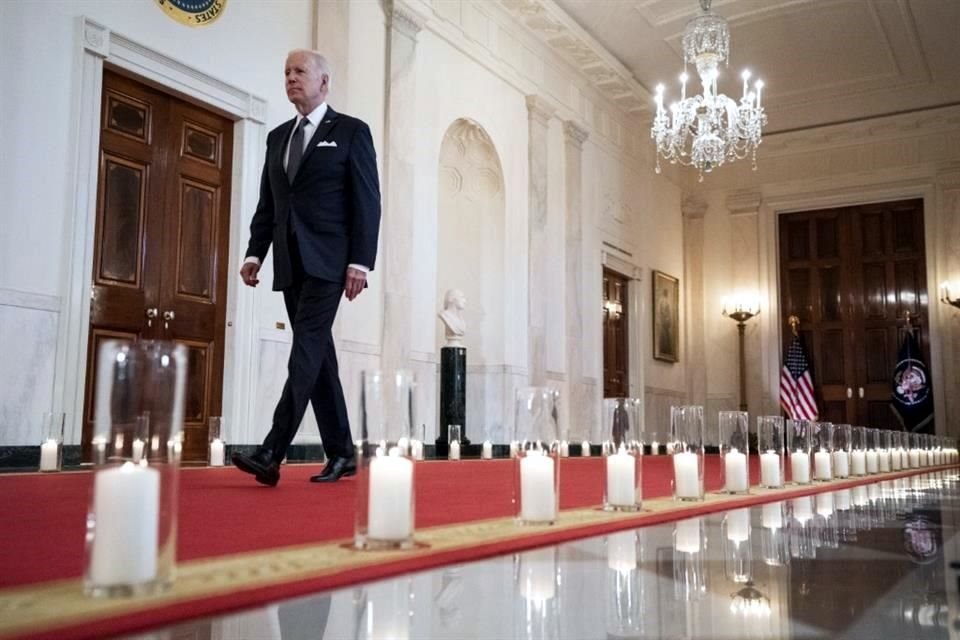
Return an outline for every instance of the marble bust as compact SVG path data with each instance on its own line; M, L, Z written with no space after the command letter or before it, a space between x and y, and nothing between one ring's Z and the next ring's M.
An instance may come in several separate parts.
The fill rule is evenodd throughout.
M455 289L449 289L444 296L444 306L438 315L445 327L446 346L462 347L461 338L465 335L466 324L462 314L466 304L466 298L462 291Z

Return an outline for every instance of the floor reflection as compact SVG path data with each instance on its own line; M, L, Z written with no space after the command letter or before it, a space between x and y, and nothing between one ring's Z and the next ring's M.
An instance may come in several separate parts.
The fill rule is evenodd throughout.
M948 562L959 559L957 533L960 499L959 474L942 472L884 482L594 538L321 594L234 615L182 625L135 637L148 638L399 640L427 638L519 638L528 640L611 638L757 638L948 638L951 619L946 593L955 591L957 577Z

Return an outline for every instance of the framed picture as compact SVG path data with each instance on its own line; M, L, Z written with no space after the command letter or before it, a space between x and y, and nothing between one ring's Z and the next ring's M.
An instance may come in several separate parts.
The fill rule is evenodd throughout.
M669 362L677 362L679 358L679 279L653 269L653 358Z

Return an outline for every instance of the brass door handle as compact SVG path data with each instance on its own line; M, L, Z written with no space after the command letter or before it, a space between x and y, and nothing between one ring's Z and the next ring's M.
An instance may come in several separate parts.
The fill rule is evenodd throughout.
M863 387L859 387L858 390L858 394L860 399L863 399L864 397L864 389Z
M148 320L147 324L148 328L152 326L152 321L158 317L158 309L155 307L151 307L146 309L145 310L145 316Z
M174 310L167 310L163 312L164 325L164 329L169 329L169 322L173 321L176 316Z
M848 399L851 399L853 397L853 393L852 388L848 387L846 390L846 395Z

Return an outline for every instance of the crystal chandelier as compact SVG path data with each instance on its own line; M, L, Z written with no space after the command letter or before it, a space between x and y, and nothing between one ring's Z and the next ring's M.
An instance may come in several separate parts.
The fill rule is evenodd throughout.
M738 103L725 95L717 93L718 65L728 63L730 37L727 21L710 10L711 0L699 0L703 13L692 19L686 26L682 41L685 69L688 63L695 63L704 94L687 98L686 85L689 77L686 71L680 75L681 100L671 104L668 113L664 106L664 87L661 83L656 89L657 112L651 128L651 136L657 143L656 173L660 173L660 158L698 169L701 183L704 175L727 162L750 156L756 171L756 148L761 142L761 130L767 119L761 104L762 80L757 80L751 89L749 85L750 73L747 69L742 73L743 95Z

